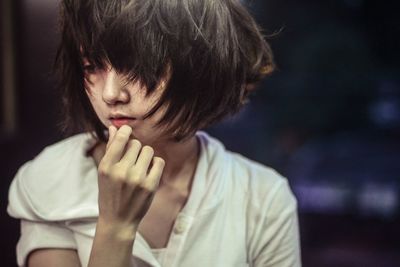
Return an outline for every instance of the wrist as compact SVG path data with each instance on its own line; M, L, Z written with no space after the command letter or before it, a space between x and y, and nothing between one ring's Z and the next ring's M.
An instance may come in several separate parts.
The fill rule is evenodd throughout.
M137 226L133 224L125 224L113 223L107 222L99 218L97 223L96 230L96 234L100 234L114 240L126 242L133 242L135 238L137 230Z

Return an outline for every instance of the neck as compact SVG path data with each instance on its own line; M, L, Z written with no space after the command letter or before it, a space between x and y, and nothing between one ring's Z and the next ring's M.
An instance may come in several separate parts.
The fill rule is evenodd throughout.
M162 182L174 182L180 177L189 175L191 176L193 174L197 164L200 152L200 144L195 135L183 142L170 142L166 144L154 145L155 155L164 159L166 163L163 173Z

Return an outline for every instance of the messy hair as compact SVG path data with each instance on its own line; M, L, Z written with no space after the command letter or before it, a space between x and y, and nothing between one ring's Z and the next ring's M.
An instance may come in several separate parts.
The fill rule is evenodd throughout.
M58 72L63 99L65 118L62 125L65 130L75 131L84 129L94 133L100 140L105 141L104 125L99 120L90 103L85 91L83 57L96 67L102 68L108 63L119 73L124 74L131 82L138 81L142 84L147 96L154 92L162 77L170 70L170 76L165 89L159 100L144 118L152 116L161 106L166 105L166 111L157 126L161 126L178 141L192 135L199 129L207 127L239 111L247 101L249 93L262 78L273 71L274 65L272 52L259 27L240 0L64 0L60 4L60 24L61 38L54 66Z

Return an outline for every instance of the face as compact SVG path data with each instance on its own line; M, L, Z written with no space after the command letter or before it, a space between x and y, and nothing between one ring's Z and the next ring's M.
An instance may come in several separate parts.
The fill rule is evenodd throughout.
M144 120L143 117L158 101L165 87L166 79L162 80L154 93L146 98L145 94L146 90L141 86L139 82L133 82L127 83L123 76L116 73L114 69L108 65L106 69L96 69L86 60L84 60L85 84L86 92L93 107L99 119L108 128L111 124L118 128L125 124L131 126L133 131L133 136L145 144L151 144L158 140L162 140L163 138L159 129L155 128L156 122L161 118L165 111L164 105L152 116Z

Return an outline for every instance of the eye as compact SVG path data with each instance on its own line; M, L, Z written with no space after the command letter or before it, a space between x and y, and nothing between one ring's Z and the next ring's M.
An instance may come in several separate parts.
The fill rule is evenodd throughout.
M98 69L95 65L91 64L86 64L83 66L83 70L85 74L92 74L96 73Z

